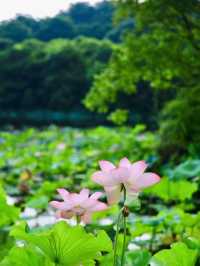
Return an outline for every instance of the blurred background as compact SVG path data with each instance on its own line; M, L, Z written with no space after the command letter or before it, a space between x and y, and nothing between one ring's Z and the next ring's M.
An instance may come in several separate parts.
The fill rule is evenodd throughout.
M46 0L41 3L34 1L28 1L10 0L0 10L0 120L1 126L12 125L17 127L30 126L41 126L53 124L80 127L92 127L98 125L135 125L139 123L145 124L150 130L159 130L160 135L170 152L175 148L181 152L191 147L196 149L200 141L199 100L199 52L198 1L179 4L163 1L151 5L140 1L113 1L67 1L63 0L57 1Z

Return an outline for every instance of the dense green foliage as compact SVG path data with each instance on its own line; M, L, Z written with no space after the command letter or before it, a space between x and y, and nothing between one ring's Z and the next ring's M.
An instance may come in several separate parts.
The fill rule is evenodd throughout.
M37 20L31 17L19 15L16 18L9 21L4 21L0 23L0 49L5 46L10 44L9 40L13 42L20 42L26 39L33 38L38 39L42 41L47 41L58 38L62 38L73 39L79 36L83 36L95 38L100 39L107 38L116 42L119 42L122 34L127 29L134 23L128 20L122 23L114 29L112 22L113 13L115 9L111 2L107 1L103 1L93 6L88 3L81 3L73 4L69 10L60 12L59 14L52 18L48 18Z
M100 73L108 62L114 47L107 39L119 42L124 32L133 24L132 20L124 21L115 27L112 23L112 19L115 8L111 2L103 1L94 6L87 3L78 3L71 6L69 10L61 12L54 17L37 20L31 17L19 15L15 18L8 21L4 21L0 23L0 60L1 64L0 75L0 120L1 124L15 124L19 125L28 124L34 124L38 125L54 123L60 124L67 123L71 125L82 126L93 125L99 122L105 123L105 116L100 116L96 114L92 114L84 108L82 102L92 83L96 74Z
M127 156L133 161L143 158L149 163L151 170L160 173L163 177L160 184L146 190L140 196L140 202L128 200L128 204L131 211L127 229L127 245L129 242L129 249L126 256L126 266L154 266L199 265L200 251L200 243L199 232L200 224L199 201L199 191L200 162L198 158L184 160L177 166L172 163L161 166L158 154L154 151L159 141L156 135L146 131L144 126L140 125L134 128L124 128L111 129L100 127L94 129L78 130L67 128L50 127L41 131L31 128L21 131L0 131L0 178L1 190L0 209L1 213L0 232L0 265L5 266L32 265L39 266L45 265L74 266L81 262L84 266L95 265L112 266L112 243L114 231L113 226L116 222L118 207L114 206L103 212L93 215L93 224L87 225L84 229L78 226L70 226L61 222L53 226L49 224L54 222L52 210L48 206L48 202L55 197L56 189L60 187L64 187L71 191L78 191L83 187L88 187L95 192L99 187L91 181L91 175L97 168L97 162L101 159L107 159L116 162L123 156ZM6 195L2 188L3 187L9 197L9 201L16 206L9 205L6 201ZM121 232L119 236L120 244L122 240Z
M108 41L100 41L93 39L80 38L75 40L69 40L59 39L46 43L36 40L29 40L16 44L9 48L0 52L0 100L1 118L8 118L8 111L12 112L17 111L20 117L11 116L10 121L22 120L26 121L26 118L23 119L23 112L27 111L31 112L36 111L47 111L67 113L80 112L85 112L86 120L89 120L89 112L86 112L82 104L82 100L89 89L93 80L94 75L100 72L108 61L111 55L114 46ZM62 117L52 118L46 117L51 121L60 122L70 120L70 118ZM42 119L47 123L44 118L39 116L38 120Z
M185 151L189 144L199 143L200 123L199 116L195 115L199 112L200 87L199 82L200 61L199 54L200 48L199 43L200 37L199 18L200 4L198 0L190 1L168 1L164 0L146 1L130 1L118 1L118 11L116 16L119 21L129 18L135 18L135 25L126 36L123 43L113 55L109 65L104 72L97 76L93 87L86 99L86 104L90 109L102 112L113 110L112 108L113 102L119 102L121 98L121 94L133 94L138 90L142 89L137 85L141 82L145 82L154 89L154 101L158 112L163 106L163 100L167 90L171 90L175 97L173 101L165 106L161 122L161 133L163 149L168 149L169 154L176 151ZM107 108L111 102L111 109ZM148 102L152 107L152 103Z

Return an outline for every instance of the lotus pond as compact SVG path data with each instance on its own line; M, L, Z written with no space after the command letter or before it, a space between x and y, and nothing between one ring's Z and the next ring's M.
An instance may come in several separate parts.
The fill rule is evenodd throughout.
M22 130L9 129L0 131L0 266L45 266L88 266L92 265L109 266L117 265L136 266L195 266L200 265L200 227L199 194L200 161L197 155L180 158L178 162L171 158L163 162L158 154L157 149L159 140L156 133L148 132L142 124L132 128L123 127L115 128L98 127L91 129L85 129L61 128L53 126L41 129L30 128ZM117 165L124 156L133 163L144 159L148 165L148 172L156 173L161 177L160 182L150 187L143 189L135 196L127 195L125 203L121 200L118 204L112 204L98 211L94 211L89 222L83 223L71 214L67 216L61 215L61 219L57 219L55 210L49 202L61 201L61 197L57 194L57 189L64 188L69 192L78 193L85 188L89 189L91 194L99 191L103 194L92 194L100 197L101 206L107 205L107 196L102 187L91 178L94 173L99 170L99 161L105 160ZM121 211L121 219L118 218Z

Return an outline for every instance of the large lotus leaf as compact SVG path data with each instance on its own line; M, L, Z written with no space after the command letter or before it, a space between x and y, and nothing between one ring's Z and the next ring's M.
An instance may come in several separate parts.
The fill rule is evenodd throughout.
M14 238L10 237L9 235L8 237L8 232L6 232L2 230L1 232L0 230L0 260L1 262L8 253L11 248L12 248L15 243Z
M173 181L165 177L161 179L160 183L159 183L155 186L152 187L148 189L146 189L145 193L149 193L157 196L167 201L170 200L178 200L183 201L192 197L193 193L197 191L198 187L197 183L191 182L185 180Z
M129 252L127 255L127 266L133 266L131 265L138 266L147 266L149 265L150 257L151 259L151 254L146 250L134 250L136 251Z
M28 266L54 266L54 263L52 263L44 256L40 253L36 251L34 247L28 246L26 247L15 247L10 250L9 254L5 258L0 264L0 266L23 266L21 265Z
M197 259L197 257L198 251L196 250L189 249L185 244L180 242L181 243L176 243L171 246L171 249L168 249L162 250L155 254L152 258L150 262L150 266L195 266Z
M8 205L6 199L6 195L1 185L0 186L0 214L1 212L0 221L0 228L11 224L12 223L18 218L19 214L19 209L16 208L16 207Z
M86 233L82 226L71 227L64 222L58 222L53 228L43 232L27 233L23 230L23 226L15 229L11 234L17 238L17 239L24 240L26 243L31 244L40 249L42 253L54 263L61 266L76 266L81 264L84 266L92 265L93 261L99 257L103 251L106 252L112 252L112 242L104 231L100 231L97 236L90 234Z
M200 160L188 160L183 163L182 163L175 168L171 173L171 177L174 179L178 180L179 179L184 179L194 177L200 176Z

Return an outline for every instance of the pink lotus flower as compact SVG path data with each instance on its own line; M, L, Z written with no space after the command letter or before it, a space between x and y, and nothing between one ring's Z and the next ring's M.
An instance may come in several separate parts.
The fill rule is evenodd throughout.
M114 204L119 202L123 186L126 190L127 194L135 196L143 189L152 185L159 182L161 178L157 174L153 173L144 173L147 167L146 161L138 161L132 164L127 158L122 158L119 163L119 166L117 167L108 161L100 161L99 163L101 170L94 173L92 177L93 181L103 186L108 198L108 204Z
M87 189L82 189L80 193L69 193L67 190L63 189L59 189L57 190L63 200L64 201L52 201L51 200L50 205L58 210L57 215L56 213L57 218L61 218L68 219L72 218L74 216L79 217L84 223L88 223L90 222L92 213L95 212L104 210L108 207L107 206L106 204L99 201L97 200L101 197L102 193L101 192L97 192L89 196L89 190Z

